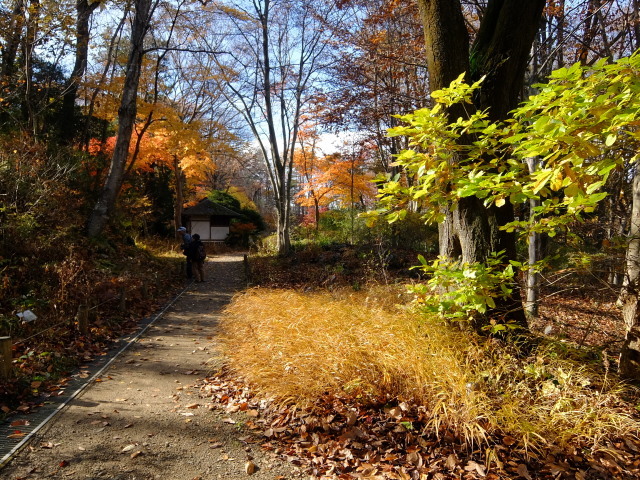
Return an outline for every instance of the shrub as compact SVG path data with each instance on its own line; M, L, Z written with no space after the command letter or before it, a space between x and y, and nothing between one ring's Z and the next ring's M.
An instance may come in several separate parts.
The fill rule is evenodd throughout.
M553 343L541 343L525 355L515 347L446 327L438 320L375 305L374 296L367 292L338 299L325 293L305 294L291 291L254 289L236 298L228 308L222 323L224 349L232 369L243 376L262 393L284 402L310 404L323 395L346 397L363 404L382 397L425 407L425 433L439 435L446 430L471 444L488 440L489 435L499 433L514 436L527 448L537 448L551 443L562 447L581 445L595 449L604 447L605 439L639 431L640 423L621 408L616 407L622 386L593 370L582 360L573 360ZM380 298L397 298L388 293Z
M239 212L241 208L241 202L232 195L224 191L220 190L214 190L208 193L208 197L211 201L224 206L236 212Z

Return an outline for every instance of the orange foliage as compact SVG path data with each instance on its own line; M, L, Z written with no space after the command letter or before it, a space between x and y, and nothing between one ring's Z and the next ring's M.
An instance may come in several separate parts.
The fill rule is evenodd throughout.
M344 207L350 207L356 204L367 204L376 194L373 182L373 175L367 167L364 156L357 153L345 154L318 155L313 149L307 147L297 151L294 160L294 166L302 178L301 189L296 195L296 202L303 206L314 207L326 206L337 203Z
M135 159L134 169L140 172L151 171L154 165L163 164L173 169L175 160L180 168L184 173L188 181L195 183L204 180L207 174L211 173L215 170L215 166L206 149L207 145L199 139L199 132L185 124L178 124L176 129L166 124L164 128L158 128L150 129L140 137L140 132L135 130L132 135L132 139L129 150L129 162L132 161L136 146L139 142L139 152ZM107 139L104 143L92 138L90 142L88 151L93 155L101 154L108 156L113 155L116 136Z
M204 132L212 128L211 124L204 125L198 120L185 121L185 115L181 112L179 103L163 101L148 92L144 93L145 88L152 88L157 80L156 64L151 58L147 58L144 63L141 79L141 92L138 97L136 127L133 131L129 150L128 169L132 172L144 172L153 169L154 165L166 165L172 169L176 175L185 175L190 192L196 190L199 184L205 183L207 178L215 171L215 163L208 152L226 149L234 138L223 125L218 126L219 138L205 138ZM88 76L87 86L99 89L102 93L96 103L93 115L111 122L117 118L120 94L124 77L118 76L106 83L99 79ZM94 155L112 156L116 137L111 137L103 143L96 139L90 141L88 152Z

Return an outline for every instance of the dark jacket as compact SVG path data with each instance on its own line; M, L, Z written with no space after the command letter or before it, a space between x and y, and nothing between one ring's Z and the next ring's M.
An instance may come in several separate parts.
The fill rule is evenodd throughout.
M201 240L192 240L188 245L185 251L188 259L192 261L198 261L205 259L200 255L199 251L201 246L204 251L204 245Z

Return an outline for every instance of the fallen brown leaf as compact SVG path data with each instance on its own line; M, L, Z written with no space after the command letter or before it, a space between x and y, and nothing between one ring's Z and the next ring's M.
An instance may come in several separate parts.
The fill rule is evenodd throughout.
M245 472L249 475L251 475L255 473L257 469L257 467L255 463L251 461L247 461L245 464Z
M529 474L527 466L524 464L519 464L517 468L517 472L520 476L525 478L528 480L533 480L530 474Z
M26 426L30 425L30 422L27 420L18 420L11 422L10 426L11 425L13 427L22 426Z

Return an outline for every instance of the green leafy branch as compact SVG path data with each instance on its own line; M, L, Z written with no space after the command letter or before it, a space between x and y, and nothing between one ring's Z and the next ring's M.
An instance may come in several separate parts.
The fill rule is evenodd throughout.
M414 268L418 269L430 277L426 283L409 286L410 292L414 294L415 303L425 312L436 314L446 320L471 320L479 314L485 314L487 310L496 308L495 298L508 298L515 287L514 275L515 275L514 265L510 264L504 265L504 252L492 253L485 262L468 263L441 256L431 264L423 257L419 255L420 265ZM498 326L498 321L493 323Z
M553 235L586 213L591 212L606 195L603 189L611 172L627 163L637 161L640 141L640 53L611 64L601 61L591 66L576 65L555 71L547 84L537 85L539 91L514 111L512 119L503 123L491 122L486 111L465 110L466 116L449 123L447 109L456 104L469 105L474 91L480 88L482 80L471 85L465 84L462 75L447 88L432 94L436 106L397 117L405 124L389 130L389 136L407 136L411 148L400 153L394 162L405 173L392 179L381 179L380 206L374 215L386 215L389 221L401 220L404 210L418 206L426 223L441 222L443 205L454 208L461 197L476 196L487 204L522 203L530 199L541 199L541 204L533 210L531 221L519 221L503 225L503 229L544 232ZM540 168L530 173L524 161L531 157L540 158Z

